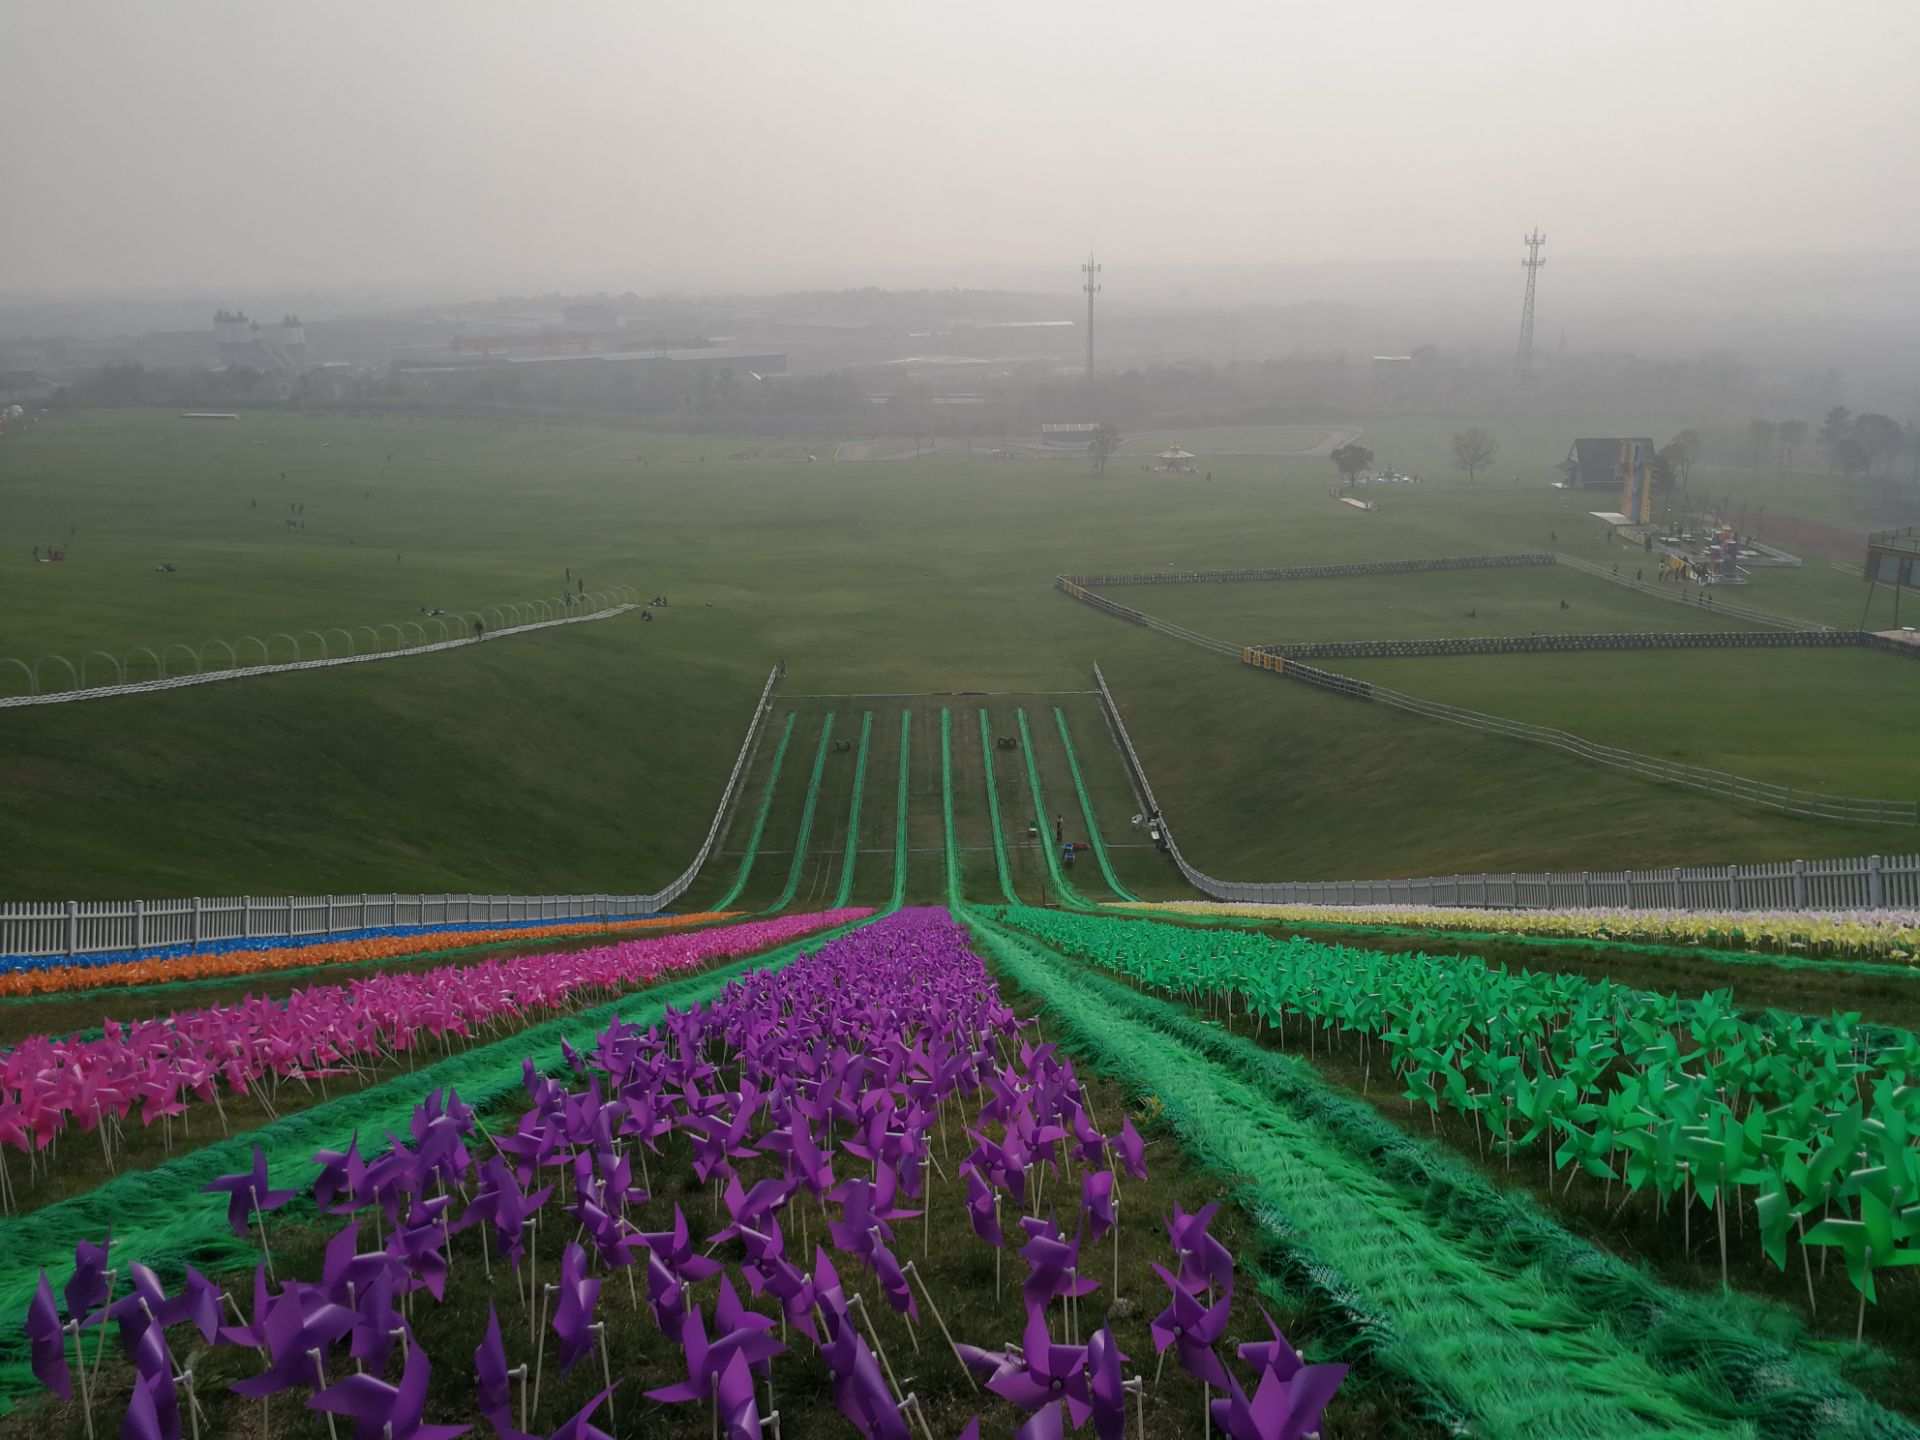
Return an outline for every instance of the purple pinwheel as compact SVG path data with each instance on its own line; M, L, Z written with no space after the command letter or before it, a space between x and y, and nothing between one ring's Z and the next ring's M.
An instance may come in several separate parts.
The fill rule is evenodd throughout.
M235 1236L246 1236L256 1213L270 1213L282 1207L296 1195L293 1190L277 1190L271 1187L263 1151L256 1144L253 1148L253 1170L217 1178L203 1187L203 1193L224 1193L229 1196L228 1222Z
M66 1358L65 1333L46 1273L42 1269L38 1287L28 1309L26 1320L26 1331L30 1345L32 1372L41 1383L63 1400L72 1400L70 1371Z
M451 1202L449 1197L441 1196L423 1200L415 1200L404 1225L396 1229L388 1241L387 1252L406 1275L409 1289L425 1289L437 1300L444 1298L444 1287L449 1265L443 1249L449 1238L449 1227L443 1215Z
M1063 1440L1065 1432L1061 1404L1051 1402L1035 1412L1015 1431L1015 1440Z
M1116 1155L1130 1176L1136 1180L1143 1181L1147 1179L1144 1151L1145 1144L1128 1116L1124 1118L1120 1133L1113 1142Z
M1122 1368L1128 1358L1121 1350L1109 1327L1104 1326L1088 1339L1086 1368L1088 1397L1097 1440L1124 1440L1126 1428L1126 1390Z
M68 1319L83 1325L93 1311L107 1300L111 1285L107 1275L108 1258L112 1243L110 1237L105 1245L96 1245L83 1240L76 1243L74 1272L64 1289L64 1297Z
M966 1184L967 1205L969 1220L975 1234L988 1245L998 1247L1004 1243L1004 1237L999 1223L996 1193L973 1164L967 1163L961 1168Z
M1224 1291L1232 1288L1233 1262L1230 1252L1207 1231L1218 1210L1218 1202L1209 1204L1190 1214L1176 1206L1167 1227L1171 1243L1180 1261L1179 1274L1181 1283L1193 1290Z
M1019 1360L1008 1359L985 1385L989 1391L1030 1412L1064 1399L1076 1428L1083 1425L1091 1412L1087 1375L1088 1356L1087 1347L1053 1344L1043 1310L1030 1305Z
M594 1314L601 1287L600 1279L587 1277L587 1253L578 1244L568 1243L562 1257L552 1327L560 1342L558 1356L560 1373L565 1373L594 1347Z
M1244 1343L1237 1347L1237 1353L1241 1361L1259 1370L1273 1370L1284 1380L1289 1379L1301 1369L1304 1363L1272 1318L1270 1313L1262 1306L1261 1313L1271 1333L1271 1340Z
M1062 1297L1082 1297L1098 1290L1097 1283L1078 1273L1078 1241L1063 1240L1050 1220L1038 1217L1023 1217L1021 1225L1031 1238L1020 1252L1030 1271L1021 1289L1029 1311Z
M1325 1408L1347 1373L1346 1365L1314 1365L1302 1367L1292 1379L1283 1379L1275 1370L1265 1368L1251 1400L1236 1382L1230 1382L1228 1397L1211 1402L1213 1423L1232 1440L1297 1440L1319 1431Z
M186 1283L179 1297L168 1297L153 1270L137 1261L129 1266L130 1293L109 1308L106 1315L120 1325L122 1342L132 1354L135 1342L150 1324L165 1328L183 1322L192 1322L209 1343L219 1334L221 1290L198 1271L188 1266Z
M702 1309L697 1303L688 1309L679 1337L687 1368L686 1380L646 1392L648 1398L667 1404L701 1403L711 1398L712 1385L737 1356L749 1367L761 1366L786 1349L771 1333L771 1321L744 1309L730 1285L723 1281L722 1294L714 1316L721 1333L710 1341Z
M265 1318L258 1328L259 1343L267 1352L268 1370L234 1383L234 1392L254 1399L296 1386L316 1388L322 1383L320 1366L311 1352L317 1349L323 1352L354 1326L354 1313L325 1299L324 1294L315 1287L292 1285L268 1303Z
M131 1391L119 1434L122 1440L179 1440L180 1428L177 1399L171 1372L138 1375Z
M1118 1223L1114 1202L1115 1178L1110 1170L1087 1171L1083 1176L1081 1204L1086 1240L1097 1241Z
M1197 1291L1156 1263L1153 1268L1171 1292L1171 1304L1151 1323L1150 1330L1156 1351L1162 1353L1174 1346L1179 1363L1193 1377L1223 1390L1228 1389L1228 1377L1212 1347L1224 1332L1230 1312L1231 1290L1221 1293L1209 1308L1200 1298Z
M656 1257L678 1278L696 1283L720 1272L720 1263L694 1253L688 1224L680 1207L675 1205L673 1229L661 1232L642 1232L639 1237Z
M358 1153L358 1138L356 1130L345 1153L322 1149L315 1152L313 1158L322 1168L312 1187L315 1206L324 1214L347 1215L367 1203L366 1180L367 1168Z
M496 1431L505 1432L511 1429L511 1372L508 1365L496 1311L490 1302L488 1326L480 1346L474 1351L477 1409Z
M311 1397L309 1408L350 1417L354 1422L356 1440L454 1440L472 1427L465 1425L451 1426L422 1423L431 1367L425 1353L417 1344L409 1346L401 1381L396 1387L370 1374L352 1374Z
M591 1424L590 1417L611 1397L613 1386L598 1393L579 1411L549 1436L547 1440L613 1440L613 1437ZM508 1440L535 1440L535 1437L508 1436L503 1429L502 1434Z

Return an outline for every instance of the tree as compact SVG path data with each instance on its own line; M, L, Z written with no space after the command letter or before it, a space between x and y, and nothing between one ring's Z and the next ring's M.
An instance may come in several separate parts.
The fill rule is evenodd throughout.
M1748 425L1748 436L1752 469L1757 470L1763 461L1772 458L1778 440L1779 428L1774 422L1755 417Z
M1689 485L1691 468L1698 456L1702 442L1698 431L1690 428L1679 432L1666 448L1678 482L1684 488Z
M1885 461L1889 473L1903 446L1904 436L1899 423L1882 413L1866 412L1854 417L1851 429L1852 436L1867 454L1867 469Z
M1094 432L1089 452L1097 475L1103 476L1107 463L1117 451L1121 438L1116 428L1109 423L1101 423Z
M1670 445L1656 454L1649 467L1649 478L1652 492L1664 496L1669 495L1674 485L1675 467L1670 453L1674 447Z
M1822 424L1819 436L1819 445L1832 466L1841 468L1840 459L1842 445L1851 439L1851 413L1845 406L1834 406L1828 412Z
M1791 469L1795 452L1805 443L1809 428L1807 421L1796 419L1780 421L1777 428L1777 435L1783 468Z
M1355 477L1372 466L1375 457L1371 450L1354 442L1349 442L1330 452L1329 457L1346 483L1351 484Z
M1484 428L1474 427L1452 435L1452 449L1457 465L1468 472L1470 482L1477 478L1478 470L1489 466L1496 453L1496 442Z

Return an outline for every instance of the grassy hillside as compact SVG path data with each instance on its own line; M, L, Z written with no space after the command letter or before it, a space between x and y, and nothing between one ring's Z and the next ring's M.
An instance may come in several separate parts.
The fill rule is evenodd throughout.
M644 889L672 876L697 844L768 666L788 661L787 693L1078 690L1096 659L1107 665L1185 840L1209 869L1250 877L1477 868L1481 862L1594 864L1894 849L1887 836L1715 805L1515 745L1319 697L1077 607L1048 588L1058 570L1303 562L1544 547L1608 556L1581 503L1554 491L1448 480L1387 496L1371 515L1331 502L1323 458L1223 460L1207 480L1171 480L1117 461L1102 482L1073 461L1000 465L953 454L917 462L808 464L805 446L662 437L612 425L247 417L226 426L120 412L54 421L0 445L0 528L19 540L0 556L1 655L37 656L416 618L422 605L464 609L558 592L567 571L672 599L651 624L633 617L493 643L451 655L133 699L0 712L0 844L9 896L393 888ZM938 893L936 716L915 715L915 893ZM1823 705L1784 703L1772 691L1772 751L1820 757L1857 741L1869 721L1839 733ZM1858 592L1812 570L1767 576L1750 603L1852 621ZM1913 680L1896 661L1853 657L1846 702L1889 714ZM891 816L899 705L877 700L868 813ZM1708 745L1726 720L1706 703L1672 710L1675 745ZM1591 585L1579 606L1646 605L1649 626L1666 619L1659 606ZM789 762L803 785L818 734L801 726ZM1332 590L1293 586L1283 604L1348 604ZM1083 754L1106 740L1090 713L1073 713ZM31 544L66 542L64 565L34 565ZM836 776L831 766L817 826L833 825ZM1622 703L1656 712L1666 701L1627 689ZM1911 766L1868 793L1910 791ZM1426 430L1438 476L1446 426Z

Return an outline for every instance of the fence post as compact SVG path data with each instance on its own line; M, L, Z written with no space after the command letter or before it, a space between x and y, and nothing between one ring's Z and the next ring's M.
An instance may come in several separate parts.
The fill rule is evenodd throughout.
M145 949L145 909L144 900L136 899L133 903L134 933L134 948L136 952Z
M252 920L253 906L253 898L249 895L243 897L243 938L252 938L253 932Z
M203 941L204 926L203 913L204 903L202 897L192 897L191 908L192 917L191 926L191 937L195 948Z
M1687 908L1682 903L1681 874L1680 867L1671 867L1669 881L1671 889L1671 902L1672 908L1679 909Z
M1808 901L1806 873L1806 861L1797 859L1792 862L1792 908L1799 910L1806 910Z
M1727 870L1728 904L1730 910L1736 910L1740 908L1741 902L1741 893L1739 885L1738 868L1735 864L1728 864Z
M1582 871L1580 877L1580 883L1581 903L1583 907L1590 907L1592 903L1592 897L1591 876L1589 871Z
M1884 885L1881 855L1875 854L1868 857L1867 871L1870 908L1881 908L1884 903Z
M69 958L76 954L78 934L78 903L71 900L67 902L65 952Z

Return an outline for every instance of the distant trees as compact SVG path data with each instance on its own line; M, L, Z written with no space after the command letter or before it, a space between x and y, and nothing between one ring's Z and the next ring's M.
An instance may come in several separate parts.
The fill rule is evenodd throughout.
M1452 450L1457 466L1468 472L1470 482L1477 478L1478 471L1490 464L1496 453L1496 442L1489 432L1479 427L1474 427L1452 435Z
M1851 413L1845 406L1834 406L1825 416L1818 437L1819 445L1831 468L1847 478L1870 473L1880 466L1890 475L1907 444L1907 436L1901 425L1890 417L1877 412Z
M1799 419L1790 419L1779 422L1775 434L1783 468L1791 469L1795 453L1806 441L1809 429L1807 422Z
M1673 469L1675 477L1682 488L1689 486L1691 470L1702 449L1702 438L1697 430L1689 428L1680 431L1660 453L1665 455Z
M1103 476L1106 466L1118 449L1121 437L1116 427L1109 423L1101 422L1094 432L1089 451L1096 475Z
M1674 486L1676 472L1671 453L1674 448L1671 444L1656 453L1649 466L1649 479L1653 492L1664 496L1670 494Z
M1330 452L1329 458L1338 470L1344 482L1350 484L1359 474L1372 466L1375 458L1374 454L1370 449L1355 442L1348 442Z

